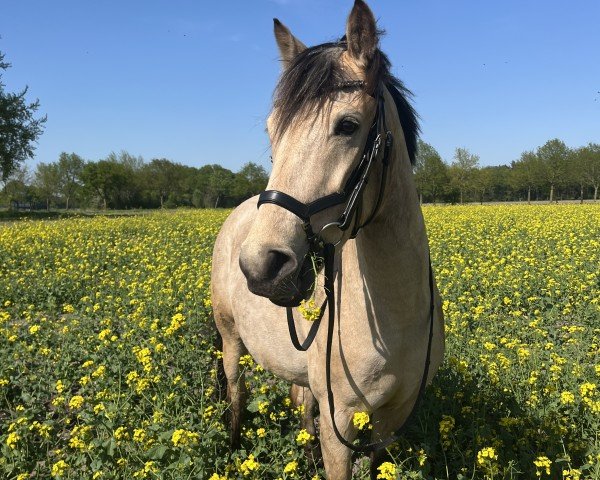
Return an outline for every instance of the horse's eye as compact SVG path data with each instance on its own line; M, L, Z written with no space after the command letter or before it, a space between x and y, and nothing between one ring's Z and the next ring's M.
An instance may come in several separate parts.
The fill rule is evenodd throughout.
M341 135L350 136L358 129L359 125L356 121L351 119L345 118L339 122L337 126L335 131L336 135Z

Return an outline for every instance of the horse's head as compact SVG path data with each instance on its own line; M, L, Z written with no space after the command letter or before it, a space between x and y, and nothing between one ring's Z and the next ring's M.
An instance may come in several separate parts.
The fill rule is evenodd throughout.
M347 22L345 40L308 48L291 34L285 26L275 19L275 36L282 57L283 71L274 96L274 105L267 122L272 149L273 167L267 190L282 192L302 206L336 193L348 196L351 185L362 172L365 147L372 143L378 130L373 127L378 109L378 96L389 73L389 61L378 49L378 32L373 14L363 0L356 0ZM269 298L278 305L293 306L309 296L315 283L316 273L309 255L310 244L307 238L307 225L316 234L326 225L339 219L348 202L330 201L323 209L312 209L308 218L302 219L298 209L282 207L281 197L273 203L264 202L261 196L260 207L253 225L242 247L239 263L252 293ZM352 222L359 223L372 211L377 201L380 181L375 178L362 191L360 208L352 218ZM322 235L326 241L342 244L351 236L352 227L342 231L327 228Z

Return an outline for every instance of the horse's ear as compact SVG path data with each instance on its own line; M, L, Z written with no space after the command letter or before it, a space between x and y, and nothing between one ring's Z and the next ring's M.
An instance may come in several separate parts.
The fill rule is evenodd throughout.
M293 35L289 29L276 18L274 18L274 34L280 51L282 63L284 69L288 67L296 56L307 48L306 46Z
M362 0L355 0L353 8L348 18L346 28L346 37L348 48L348 52L355 61L364 68L368 66L373 58L378 47L378 34L375 17L366 3Z

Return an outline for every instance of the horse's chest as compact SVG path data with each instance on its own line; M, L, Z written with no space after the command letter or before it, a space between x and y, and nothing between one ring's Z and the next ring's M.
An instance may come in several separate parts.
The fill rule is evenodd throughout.
M326 386L326 367L331 369L331 381L335 396L340 398L341 405L368 405L372 408L385 403L402 389L404 380L401 350L402 346L397 333L375 327L367 321L357 325L341 315L333 339L331 357L327 367L325 331L318 339L317 344L312 346L308 353L308 365L311 388L324 395Z

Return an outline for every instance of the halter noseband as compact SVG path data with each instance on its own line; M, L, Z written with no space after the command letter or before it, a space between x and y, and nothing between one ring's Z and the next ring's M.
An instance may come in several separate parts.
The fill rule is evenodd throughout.
M386 127L382 86L378 87L376 94L377 108L373 123L370 129L360 162L348 178L341 192L336 192L319 198L309 203L303 203L286 193L276 190L265 190L259 196L257 208L266 203L275 204L289 211L301 219L310 245L314 249L318 246L323 247L322 233L329 228L336 227L342 232L347 230L356 216L356 221L350 238L355 237L360 229L367 225L374 217L378 210L382 200L388 162L393 138L391 132ZM362 225L358 225L359 218L356 214L360 212L362 203L362 196L370 175L373 165L377 160L382 150L382 143L384 143L382 162L383 168L380 189L376 205L369 217ZM323 226L318 233L314 234L310 221L312 216L319 212L346 202L344 210L338 219ZM364 88L364 81L349 81L341 83L337 86L339 90L359 87Z

